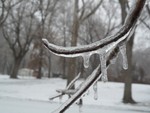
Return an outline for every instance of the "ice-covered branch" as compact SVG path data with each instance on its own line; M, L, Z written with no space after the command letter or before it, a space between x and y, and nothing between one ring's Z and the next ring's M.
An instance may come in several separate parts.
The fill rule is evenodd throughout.
M125 35L126 35L136 22L140 14L146 0L136 0L136 2L131 9L131 10L125 21L125 22L121 29L115 34L111 36L105 38L101 40L91 44L78 47L73 47L69 48L57 46L53 44L49 44L47 40L45 39L43 39L43 42L46 47L52 52L58 55L67 57L67 56L69 57L73 55L78 56L77 54L79 54L85 52L89 52L94 51L100 48L104 48L103 47L108 45L116 41L121 38Z
M72 87L79 78L81 74L80 72L68 85L66 89L68 89L72 88Z
M77 92L70 98L59 108L55 111L53 112L56 113L62 113L67 109L74 103L81 98L82 98L82 97L84 94L89 88L91 86L97 82L100 78L102 76L101 71L101 67L99 64L98 66L86 80L80 87L79 91L78 89ZM117 47L110 53L109 57L106 58L110 60L107 60L106 65L108 68L109 64L111 64L111 60L115 58L115 56L116 58L119 51L119 47Z
M133 34L137 20L144 6L146 0L136 0L135 4L133 4L133 7L132 7L130 12L126 18L124 25L121 27L119 31L111 36L105 38L101 40L91 44L78 47L61 47L50 43L45 39L42 40L46 48L47 48L53 53L59 56L68 57L75 57L82 56L84 61L84 65L86 69L87 68L89 64L89 59L92 54L99 54L101 63L99 65L85 81L81 86L70 99L67 100L60 108L55 111L57 113L62 113L67 109L75 102L80 99L89 88L90 86L94 84L102 77L105 80L103 81L107 81L107 69L110 64L114 62L119 52L120 51L123 57L123 65L124 69L127 69L128 68L126 55L126 42L129 36L130 38L131 34ZM96 92L96 87L94 89Z
M55 96L48 99L51 100L52 100L56 98L61 97L66 94L70 96L71 95L75 94L76 92L79 88L79 87L75 89L71 89L72 87L79 78L81 74L80 72L68 85L65 89L59 89L55 91L61 94L59 94Z

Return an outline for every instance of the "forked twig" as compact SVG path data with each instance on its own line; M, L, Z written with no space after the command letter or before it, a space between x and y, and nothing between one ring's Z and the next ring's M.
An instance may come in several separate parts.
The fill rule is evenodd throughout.
M72 87L79 78L81 74L80 72L68 85L66 89L68 89L72 88Z
M79 88L79 87L75 89L71 89L72 87L79 78L81 74L80 72L68 85L65 89L59 89L55 91L61 94L56 95L56 96L49 98L49 100L53 100L54 99L62 96L66 94L70 96L71 95L75 94Z

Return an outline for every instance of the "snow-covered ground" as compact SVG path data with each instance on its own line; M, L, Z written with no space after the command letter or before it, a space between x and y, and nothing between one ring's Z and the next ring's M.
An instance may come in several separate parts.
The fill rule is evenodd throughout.
M56 99L52 101L49 101L49 97L51 97L57 94L55 89L61 89L65 88L66 84L66 80L60 79L45 79L39 80L32 78L21 78L17 80L11 79L10 80L8 76L0 75L0 113L50 113L60 106L68 97L66 96L62 98L61 104L59 99ZM139 103L134 105L128 104L124 104L120 101L122 100L124 84L120 83L106 82L108 83L98 82L98 96L99 96L98 100L94 100L93 98L94 94L92 88L90 90L88 94L83 98L83 102L84 104L82 109L82 113L92 113L90 112L97 113L101 112L108 113L150 113L150 85L147 85L133 84L133 98ZM79 108L77 105L73 105L66 113L77 113L79 112ZM77 85L83 81L81 80L79 81L78 81L76 85Z

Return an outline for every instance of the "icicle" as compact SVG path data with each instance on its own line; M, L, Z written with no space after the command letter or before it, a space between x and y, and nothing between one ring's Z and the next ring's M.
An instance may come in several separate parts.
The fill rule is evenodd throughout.
M128 64L126 52L126 45L124 44L119 47L120 51L121 55L122 53L123 63L123 67L124 69L128 69Z
M81 105L79 105L79 113L82 113L83 112L82 108L84 107Z
M106 56L104 55L100 55L101 68L102 76L102 81L107 82L108 81L107 74L106 60Z
M117 60L117 56L115 57L113 59L112 58L110 62L112 63L110 64L115 64L116 60Z
M83 57L84 67L86 68L90 67L89 66L90 55L91 56L89 53L85 53L81 56Z
M94 99L97 100L98 98L97 86L97 82L93 85L94 95Z
M59 103L63 102L62 101L62 96L59 96Z
M106 47L105 45L105 52L107 53L116 47L117 43L118 42L114 42L110 44L109 43Z
M87 90L87 95L91 94L90 93L90 90Z

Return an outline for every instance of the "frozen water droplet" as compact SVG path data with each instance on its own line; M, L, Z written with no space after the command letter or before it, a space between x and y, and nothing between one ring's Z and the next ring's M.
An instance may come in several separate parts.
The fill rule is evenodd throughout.
M108 81L108 77L106 76L102 76L102 78L101 78L103 82L107 82Z
M112 59L111 58L111 62L110 60L111 64L115 64L117 58L116 57Z
M104 55L100 55L100 59L101 67L102 77L102 81L106 82L107 80L108 82L107 73L106 60L106 56Z
M107 53L111 50L115 48L116 47L116 43L114 42L112 43L107 45L105 51Z
M62 101L62 96L59 96L59 103L63 102Z
M94 95L94 99L97 100L98 98L97 86L97 82L93 85Z
M90 56L92 56L88 53L84 54L83 54L82 58L83 56L84 67L87 68L89 67L89 64Z
M97 81L93 86L93 90L96 91L97 91Z
M81 96L76 102L77 105L82 106L83 104L83 97L85 96Z
M83 112L82 107L83 109L82 105L79 105L79 113L82 113Z
M126 45L124 44L119 47L121 55L122 55L123 61L123 67L124 69L128 69L128 63L126 51Z
M87 93L88 96L90 94L90 90L88 90Z

